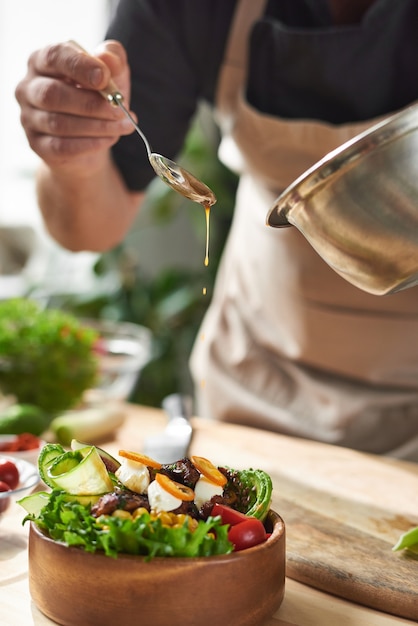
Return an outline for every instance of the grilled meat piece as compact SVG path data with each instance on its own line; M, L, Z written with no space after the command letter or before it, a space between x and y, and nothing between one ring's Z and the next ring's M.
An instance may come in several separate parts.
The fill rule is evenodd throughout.
M241 503L242 498L246 499L247 495L243 490L239 478L239 473L225 468L219 467L218 469L224 474L228 481L224 488L222 495L215 495L208 501L203 504L199 511L199 515L202 519L206 520L211 513L212 508L215 503L222 504L238 510L246 510L245 506Z
M187 486L193 490L200 476L200 474L189 458L184 458L171 464L165 464L162 466L160 471L168 476L173 480Z
M115 489L115 491L104 495L99 499L97 503L92 506L91 513L93 517L98 517L101 515L111 515L115 510L120 509L131 512L140 507L146 508L149 512L150 509L147 495L138 494L126 489Z
M182 504L176 509L172 512L178 515L179 514L183 514L188 515L193 518L199 520L200 518L199 512L194 502L188 501L183 501Z

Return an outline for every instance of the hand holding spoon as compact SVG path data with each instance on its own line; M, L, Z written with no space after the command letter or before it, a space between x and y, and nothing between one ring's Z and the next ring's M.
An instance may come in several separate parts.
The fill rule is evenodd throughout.
M212 190L186 170L170 159L152 151L151 147L146 137L126 107L123 102L123 97L112 80L105 90L100 91L101 95L114 106L119 106L130 121L143 141L147 151L149 161L155 172L166 184L185 197L193 201L201 204L206 208L211 207L216 201L216 197ZM78 43L72 40L71 42L81 51L88 54Z

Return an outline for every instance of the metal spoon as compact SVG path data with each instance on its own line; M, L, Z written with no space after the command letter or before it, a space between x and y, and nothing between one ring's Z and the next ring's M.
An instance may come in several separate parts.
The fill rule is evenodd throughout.
M185 197L206 207L209 207L216 203L216 197L212 190L186 170L170 159L152 151L150 144L142 131L123 103L123 96L112 80L108 86L105 90L100 91L101 95L114 106L119 106L130 121L144 142L147 152L149 161L155 172L166 184ZM89 54L82 46L72 39L70 43L86 54Z
M137 132L141 137L145 145L147 152L149 161L155 172L164 182L186 198L206 206L212 206L216 201L216 197L210 188L203 183L186 170L170 159L152 151L151 147L146 137L129 112L123 104L123 95L117 90L110 92L106 92L106 97L111 103L120 107L126 116L131 122Z

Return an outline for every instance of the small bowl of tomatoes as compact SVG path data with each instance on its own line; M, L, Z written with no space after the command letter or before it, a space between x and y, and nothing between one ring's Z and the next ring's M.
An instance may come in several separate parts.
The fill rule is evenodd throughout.
M31 433L24 432L17 434L6 434L0 435L0 455L9 455L21 460L27 461L31 463L36 464L40 452L46 442L39 437Z
M9 508L12 500L15 500L29 493L37 486L40 481L38 470L33 464L25 460L10 456L0 454L0 518L5 511Z

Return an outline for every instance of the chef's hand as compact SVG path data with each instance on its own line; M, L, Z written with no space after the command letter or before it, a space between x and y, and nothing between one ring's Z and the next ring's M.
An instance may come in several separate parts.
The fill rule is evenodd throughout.
M119 42L109 41L103 43L93 56L82 52L71 42L50 45L31 54L28 63L27 74L17 86L15 94L21 108L21 121L31 147L51 169L81 168L87 166L96 167L120 137L132 133L133 128L119 108L112 105L97 91L106 88L111 77L128 103L130 95L130 73L125 50Z

